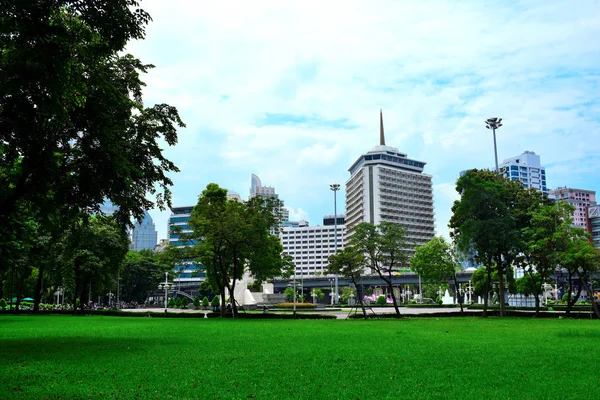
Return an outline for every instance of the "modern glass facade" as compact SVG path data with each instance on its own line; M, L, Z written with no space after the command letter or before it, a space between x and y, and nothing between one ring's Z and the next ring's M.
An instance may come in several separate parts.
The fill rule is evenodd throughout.
M144 210L144 219L140 222L135 222L131 237L132 242L130 246L130 250L138 251L144 249L154 250L157 244L157 233L154 222L148 212Z

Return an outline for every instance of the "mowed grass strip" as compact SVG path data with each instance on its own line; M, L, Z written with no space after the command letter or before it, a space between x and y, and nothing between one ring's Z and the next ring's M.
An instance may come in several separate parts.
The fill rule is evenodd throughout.
M337 321L174 319L111 317L34 316L0 316L0 399L140 398L207 399L329 399L476 398L483 399L598 398L600 387L600 375L596 362L600 332L599 321L579 320L488 319L466 318Z

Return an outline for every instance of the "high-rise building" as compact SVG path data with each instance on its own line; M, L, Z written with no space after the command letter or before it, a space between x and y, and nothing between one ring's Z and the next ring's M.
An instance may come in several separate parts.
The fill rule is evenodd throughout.
M144 249L154 250L157 245L157 233L155 225L150 215L147 211L144 211L144 218L139 222L135 221L131 237L132 242L130 246L130 250L138 251Z
M256 175L252 173L251 178L250 198L256 197L269 198L279 200L279 196L276 193L273 187L266 186L262 186L260 178ZM277 215L278 220L277 227L273 229L272 233L274 234L279 231L281 227L286 225L286 223L289 219L289 210L284 207L283 201L280 201L279 207L275 211Z
M524 153L518 156L512 157L504 160L502 164L499 168L502 175L506 178L513 181L520 181L525 188L533 188L548 194L546 183L546 177L545 168L541 165L540 156L531 151L525 151Z
M435 234L435 222L433 202L432 177L422 172L426 163L409 158L397 149L385 144L382 115L380 111L380 144L358 158L349 169L351 175L346 184L346 225L347 237L351 236L355 227L362 222L377 224L385 221L399 224L405 227L407 244L410 255L414 254L414 249L432 239Z
M587 215L587 228L588 232L592 235L592 240L595 247L600 248L600 206L596 205L587 207L586 211Z
M558 188L550 191L550 197L557 201L565 201L574 207L573 220L572 226L586 229L587 225L587 212L585 208L596 205L596 197L595 199L596 192L591 190L578 189L565 187L558 187Z
M328 257L335 252L335 226L325 223L329 219L333 220L333 215L324 216L324 226L312 226L282 227L280 234L280 238L284 248L284 252L292 257L292 261L295 265L296 275L305 276L313 276L322 274L326 271L328 264ZM338 250L343 247L346 229L345 228L345 220L343 215L338 215L337 236Z
M190 239L186 236L193 232L189 224L193 206L184 206L182 207L173 207L171 210L172 212L169 218L169 225L168 229L169 235L169 245L177 247L187 247L192 246L198 242L194 239ZM175 280L176 287L183 288L192 286L199 281L203 280L205 276L204 267L199 263L193 260L187 260L176 266L175 271L178 274Z

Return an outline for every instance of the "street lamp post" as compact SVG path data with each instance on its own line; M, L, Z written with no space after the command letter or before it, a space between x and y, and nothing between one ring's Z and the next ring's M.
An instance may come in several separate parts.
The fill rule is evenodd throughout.
M337 198L336 196L337 192L340 188L340 184L330 184L330 188L334 194L334 242L334 254L336 254L338 245L337 228ZM338 272L335 275L335 304L339 303L338 284Z
M165 272L165 282L159 284L158 289L160 290L164 289L165 290L164 303L164 310L165 314L167 313L167 309L168 301L167 302L168 295L168 291L173 287L173 283L168 282L168 272Z
M490 118L485 121L487 130L488 129L492 129L493 131L494 150L495 160L496 173L499 174L498 160L497 153L496 139L495 130L502 126L502 118L492 117L494 118Z

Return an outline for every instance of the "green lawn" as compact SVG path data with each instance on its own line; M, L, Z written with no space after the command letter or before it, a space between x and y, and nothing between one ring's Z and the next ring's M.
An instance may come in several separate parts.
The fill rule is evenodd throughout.
M335 321L178 319L108 317L36 316L0 316L0 399L198 398L205 399L395 399L406 398L493 399L559 398L590 399L600 397L600 372L598 365L600 326L599 321L581 320L484 319L470 318Z

